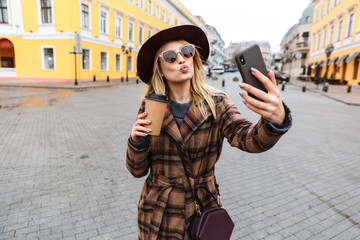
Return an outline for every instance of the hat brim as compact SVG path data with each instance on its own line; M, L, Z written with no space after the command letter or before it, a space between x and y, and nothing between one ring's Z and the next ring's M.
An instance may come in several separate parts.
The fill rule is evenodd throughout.
M137 70L139 77L143 82L147 83L151 80L153 73L153 63L155 58L155 54L162 45L170 41L177 40L184 40L190 43L195 45L200 55L202 61L205 63L209 55L209 43L205 33L204 33L202 29L194 25L182 25L163 30L154 35L145 42L141 48L138 55L137 62Z

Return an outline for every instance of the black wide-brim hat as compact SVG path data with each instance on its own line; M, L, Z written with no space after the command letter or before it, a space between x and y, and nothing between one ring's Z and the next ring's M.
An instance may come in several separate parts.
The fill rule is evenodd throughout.
M184 40L190 43L195 45L200 55L202 61L205 63L209 55L209 43L205 33L202 29L197 26L193 25L182 25L180 26L172 27L161 31L157 33L151 37L144 43L139 52L137 59L137 71L140 79L144 82L148 84L152 78L153 72L153 64L155 59L155 55L159 48L164 44L170 41L179 40Z

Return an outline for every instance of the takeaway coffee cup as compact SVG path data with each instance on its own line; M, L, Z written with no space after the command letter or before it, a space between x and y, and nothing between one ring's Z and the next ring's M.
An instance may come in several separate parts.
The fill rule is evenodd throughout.
M168 101L165 95L154 94L150 94L144 98L146 98L145 106L145 110L148 114L145 119L151 121L151 124L147 125L146 127L152 130L152 131L147 134L152 135L159 135L163 121L165 113L166 108Z

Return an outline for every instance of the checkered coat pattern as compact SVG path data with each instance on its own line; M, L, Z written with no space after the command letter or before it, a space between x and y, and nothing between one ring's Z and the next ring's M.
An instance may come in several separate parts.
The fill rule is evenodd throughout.
M131 174L136 177L142 177L148 175L142 189L138 209L138 229L139 239L144 240L160 239L175 240L190 239L186 230L190 219L195 211L194 203L176 145L176 141L180 144L182 152L186 159L186 166L189 174L192 187L206 186L216 197L216 191L214 181L214 169L221 152L224 138L233 146L247 152L259 153L270 149L280 138L283 133L269 131L262 118L254 124L245 119L240 113L232 101L224 93L214 97L217 116L216 120L208 107L205 117L201 114L194 104L190 107L179 130L168 104L166 111L160 136L152 136L148 146L143 149L137 149L128 142L126 165ZM204 206L215 206L213 200L203 192L199 191L199 196ZM144 112L144 103L142 103L139 113Z

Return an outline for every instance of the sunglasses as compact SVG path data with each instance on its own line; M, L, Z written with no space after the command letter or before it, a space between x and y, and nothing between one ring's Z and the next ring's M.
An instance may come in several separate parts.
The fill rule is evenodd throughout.
M180 48L179 51L170 50L166 50L162 52L159 56L166 62L169 63L173 63L175 62L177 58L177 54L180 53L184 58L188 58L188 59L193 57L195 53L195 45L191 44L187 44L189 45L185 45Z

